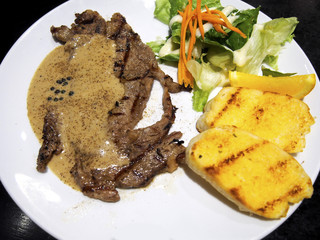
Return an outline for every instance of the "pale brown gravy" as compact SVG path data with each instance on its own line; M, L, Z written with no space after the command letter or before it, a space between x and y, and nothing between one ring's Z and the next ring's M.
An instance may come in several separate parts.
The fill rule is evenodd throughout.
M64 46L59 46L49 53L40 65L35 73L29 88L27 101L28 115L31 125L38 139L41 142L44 117L49 106L57 107L59 113L59 122L63 151L60 155L55 155L48 165L51 170L65 183L76 189L79 189L70 173L71 168L74 166L75 160L74 161L75 148L84 150L90 157L87 162L88 166L103 169L109 167L114 164L119 165L128 163L128 158L117 153L110 138L107 133L108 131L106 124L108 116L108 112L115 106L115 102L122 98L124 94L124 88L119 79L114 76L113 71L115 52L115 43L111 40L101 35L95 35L90 41L81 46L76 48L72 56L66 51Z

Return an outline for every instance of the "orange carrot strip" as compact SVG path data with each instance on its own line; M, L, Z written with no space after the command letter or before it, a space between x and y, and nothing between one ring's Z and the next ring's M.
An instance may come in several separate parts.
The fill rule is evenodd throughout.
M226 35L226 32L222 29L221 25L217 24L213 24L213 26L217 32L218 32L222 33ZM209 9L207 5L205 5L206 11L207 14L211 14L211 10Z
M226 26L226 23L220 18L216 15L203 13L202 15L202 19L205 21L209 22L213 24L219 24L223 26Z
M192 18L194 13L192 10L192 0L189 0L189 4L186 7L184 12L183 13L183 18L181 26L180 45L180 57L178 65L178 81L181 85L183 82L185 86L191 85L193 81L191 74L187 71L186 65L187 59L186 61L185 47L186 33L189 22Z
M222 29L221 25L217 24L213 24L214 29L218 32L223 33L221 34L227 35L227 33Z
M196 36L197 22L197 18L196 20L195 18L194 23L191 30L190 29L191 34L189 46L187 57L187 61L191 60L191 58L193 47L196 41Z
M211 10L211 13L215 13L219 15L223 20L226 24L226 27L233 31L238 33L244 38L246 38L246 35L239 29L233 26L229 21L225 14L221 11L214 9L216 10Z
M180 58L182 54L182 58L184 62L184 64L186 64L186 60L185 47L186 34L187 28L189 23L192 18L192 16L189 17L189 18L185 20L183 26L181 28L181 35L180 46L180 51L181 49L182 48L184 48L180 52Z
M206 11L206 13L210 13L210 10L207 5L205 5Z
M196 11L198 21L200 33L201 33L202 39L204 39L204 31L202 19L201 4L201 0L197 0Z

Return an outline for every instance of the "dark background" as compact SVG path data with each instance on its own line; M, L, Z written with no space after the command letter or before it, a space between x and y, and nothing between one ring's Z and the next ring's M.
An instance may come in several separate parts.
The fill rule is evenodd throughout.
M297 16L299 23L295 32L295 40L305 52L319 76L320 70L320 42L319 37L320 15L320 0L246 0L244 1L255 7L261 6L261 11L272 18ZM31 25L46 13L66 1L58 0L52 0L34 1L30 0L28 1L9 1L3 2L1 14L1 28L2 32L1 37L1 61L14 43ZM314 185L314 194L311 199L304 200L295 213L283 224L276 230L263 239L265 240L276 239L320 239L320 179L318 178ZM40 239L54 240L55 239L38 227L29 217L25 215L13 201L0 183L0 239L16 240L21 239L31 240ZM0 160L5 162L5 159Z

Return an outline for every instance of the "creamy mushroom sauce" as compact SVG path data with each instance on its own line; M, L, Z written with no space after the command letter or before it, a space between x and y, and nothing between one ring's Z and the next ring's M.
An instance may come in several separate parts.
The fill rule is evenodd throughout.
M113 71L115 52L115 43L111 40L101 35L95 35L88 42L70 51L66 51L67 45L63 46L59 46L49 53L38 68L30 84L27 101L28 115L31 125L38 139L41 142L44 117L49 107L54 107L59 114L59 127L64 150L61 154L55 155L48 165L51 170L65 183L78 190L70 171L75 162L75 149L79 149L88 156L88 161L86 161L86 167L93 168L104 169L113 165L127 164L129 160L124 156L118 154L112 142L108 136L108 130L106 125L109 111L115 106L116 101L122 98L124 94L124 88L119 79L114 76ZM80 39L82 35L76 37Z

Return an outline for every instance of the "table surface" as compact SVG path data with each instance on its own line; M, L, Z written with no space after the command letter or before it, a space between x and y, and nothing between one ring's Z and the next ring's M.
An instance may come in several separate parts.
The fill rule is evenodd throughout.
M314 67L318 75L320 74L320 47L319 32L320 18L318 14L320 11L320 0L315 0L244 0L249 4L255 7L261 6L261 11L272 18L296 16L300 22L297 27L295 33L295 40L300 46L306 54ZM6 1L6 6L1 8L6 11L10 17L9 22L6 14L1 14L2 23L1 52L1 61L14 43L24 31L28 29L32 24L46 13L66 1L60 0L52 1L19 1L18 3L13 1ZM283 224L277 229L263 239L320 239L320 176L314 184L314 193L311 199L304 200L295 213ZM51 240L55 239L40 228L26 215L25 215L13 201L0 183L0 239L31 239L46 239Z

